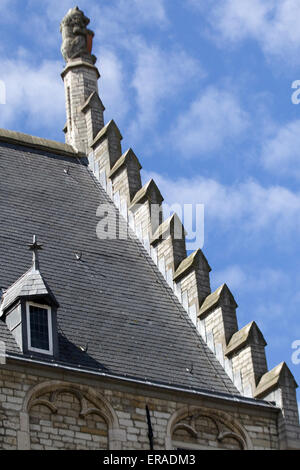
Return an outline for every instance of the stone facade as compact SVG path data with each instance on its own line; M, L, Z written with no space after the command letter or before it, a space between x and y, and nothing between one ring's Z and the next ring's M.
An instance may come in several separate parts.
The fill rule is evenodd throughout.
M194 390L190 392L156 384L148 385L120 378L116 379L88 374L80 371L68 372L62 367L37 367L25 362L23 367L11 361L0 367L0 449L121 449L126 450L149 449L148 423L146 417L146 405L149 409L153 429L155 449L265 449L300 448L300 432L295 389L297 385L287 367L281 365L268 373L264 350L265 343L261 334L256 327L239 330L236 314L237 305L226 284L211 294L209 273L211 269L201 249L186 258L185 236L178 240L171 231L167 238L155 238L156 231L163 226L162 206L163 198L153 179L142 187L139 162L131 149L122 156L122 135L113 120L104 126L104 107L98 95L98 79L100 75L90 55L71 58L66 54L67 64L62 76L65 84L67 121L65 129L66 142L89 158L90 168L145 247L162 273L169 286L175 293L198 330L242 395L237 397L201 393ZM244 397L256 397L251 400Z
M245 403L236 403L203 395L190 394L186 392L162 389L136 384L108 380L102 377L94 378L88 376L32 368L29 373L27 368L14 365L7 365L0 368L0 448L10 450L16 449L35 450L59 449L94 450L114 449L133 450L149 450L148 424L146 414L146 404L150 411L155 450L176 449L280 449L277 425L279 409L265 405L261 406Z

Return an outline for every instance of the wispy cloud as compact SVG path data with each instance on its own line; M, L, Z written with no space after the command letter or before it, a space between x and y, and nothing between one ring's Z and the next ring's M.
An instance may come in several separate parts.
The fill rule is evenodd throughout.
M206 13L209 8L208 16L212 29L228 42L237 43L250 37L259 43L266 54L290 60L293 64L299 64L300 28L299 30L300 15L299 4L298 0L251 0L221 0L213 1L209 0L205 2L206 4ZM204 1L193 0L189 0L189 3L199 8L203 8ZM227 43L223 41L223 47Z
M130 106L128 93L126 92L127 84L125 78L125 73L123 69L123 63L114 51L106 49L101 53L100 67L104 72L102 75L100 83L100 94L106 109L106 118L112 118L116 120L121 120L127 113Z
M17 12L16 5L17 0L1 0L0 5L0 22L5 24L14 22L18 16Z
M205 205L205 218L221 224L223 232L230 230L237 224L240 231L245 231L252 236L257 233L268 230L268 236L265 241L278 237L285 237L285 241L294 234L300 234L300 193L292 191L282 186L273 186L265 187L256 181L252 180L230 185L223 184L213 179L206 179L200 176L192 179L183 178L173 179L152 173L167 203L194 204L201 203Z
M149 45L143 42L139 42L136 46L136 50L135 57L136 63L132 85L136 93L137 107L136 121L131 131L135 133L157 122L164 103L169 99L174 97L186 84L189 81L196 77L203 77L204 73L199 63L182 50L163 50L155 45Z
M291 177L300 178L300 120L289 122L289 123L277 129L274 136L267 139L263 145L262 156L262 161L265 167L269 170L278 173L285 174Z
M168 17L166 13L166 0L111 0L108 2L97 2L89 0L81 0L79 7L92 19L92 28L96 31L99 36L107 42L116 42L121 40L123 35L145 26L153 25L165 28L168 24ZM60 21L70 8L74 8L75 4L73 0L43 0L43 7L46 17L48 23L56 24ZM35 6L40 9L41 4L38 0L30 0L30 10L33 11Z
M54 135L59 120L63 126L65 118L65 104L63 86L60 76L63 64L63 60L60 54L61 39L59 31L59 23L66 13L75 3L71 0L45 0L42 4L36 0L29 0L23 7L21 16L16 6L13 11L15 19L23 35L29 39L26 44L31 49L20 48L12 59L7 52L7 47L1 51L1 79L5 82L7 90L7 104L1 108L0 126L17 129L22 117L22 127L33 133L42 126ZM95 52L99 59L98 66L103 73L99 84L101 97L107 108L107 117L122 121L131 106L129 89L133 69L125 82L124 61L122 50L131 55L131 62L135 63L134 56L136 51L135 44L139 47L139 59L146 58L146 52L140 48L140 43L135 41L137 31L145 26L166 27L168 23L165 7L165 0L133 0L129 2L122 0L116 0L100 6L97 2L82 0L80 6L91 19L91 27L96 33ZM12 1L2 0L0 10L3 17L10 14ZM137 95L140 105L141 120L145 119L146 111L143 107L142 90L137 90ZM137 88L142 65L137 58L135 75ZM151 66L148 61L149 84L146 95L153 84L153 78L151 74ZM56 50L57 60L43 60ZM162 80L157 79L158 86L162 86ZM179 54L178 62L185 57ZM190 66L186 59L183 65ZM156 100L153 91L152 97ZM153 112L149 110L149 115Z
M232 140L236 140L243 135L248 126L250 121L247 112L243 110L236 96L229 91L218 89L214 87L208 87L204 93L193 102L189 109L180 116L171 134L172 140L179 151L187 158L215 151L222 147L225 143Z
M231 265L220 271L212 272L213 285L216 287L226 282L232 289L239 290L239 292L256 292L256 295L264 291L278 291L278 288L283 286L284 284L288 285L289 280L287 276L283 271L270 268L256 269L254 273L251 267L243 268L238 265Z
M26 53L24 58L21 57L13 60L2 60L1 62L3 67L1 77L6 86L6 104L1 107L0 127L12 127L16 130L24 130L14 128L19 119L22 118L23 128L28 125L32 131L44 128L53 128L60 121L63 128L65 116L64 91L62 82L58 72L60 69L60 64L56 62L45 61L38 66L32 66L27 59Z

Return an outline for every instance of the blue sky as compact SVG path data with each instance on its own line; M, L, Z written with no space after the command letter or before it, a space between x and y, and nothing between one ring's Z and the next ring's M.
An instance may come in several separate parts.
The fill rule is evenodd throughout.
M299 312L300 308L299 238L300 228L300 106L292 103L292 81L300 79L300 10L298 0L100 0L81 0L79 6L91 19L91 27L96 33L94 48L101 74L100 95L106 107L106 122L114 117L124 137L124 150L131 146L142 162L144 180L153 175L168 203L205 203L205 243L203 248L212 268L212 287L216 288L225 281L229 285L239 305L238 314L240 328L255 319L266 338L269 369L285 360L300 384L300 366L292 363L292 343L300 338ZM0 44L1 67L0 76L7 88L7 105L0 105L0 126L58 140L63 140L62 129L65 123L64 94L60 73L64 64L60 52L59 22L67 11L76 4L68 0L0 0L1 39Z

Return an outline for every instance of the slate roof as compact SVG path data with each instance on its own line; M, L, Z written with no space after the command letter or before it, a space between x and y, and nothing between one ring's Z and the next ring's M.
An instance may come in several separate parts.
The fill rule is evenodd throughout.
M27 246L35 233L44 247L40 255L40 269L46 282L59 304L58 317L60 362L70 365L85 367L98 371L192 389L197 389L239 395L237 390L213 354L206 345L192 324L183 308L136 237L128 240L99 240L96 235L96 227L99 221L96 211L100 203L112 203L100 185L89 170L85 159L59 155L46 151L0 142L0 207L1 219L0 242L0 289L7 289L27 271L31 264L31 254ZM7 351L12 354L21 354L5 324L0 319L0 340L5 340ZM89 349L85 353L79 348L87 345ZM80 260L74 255L79 252L83 253Z

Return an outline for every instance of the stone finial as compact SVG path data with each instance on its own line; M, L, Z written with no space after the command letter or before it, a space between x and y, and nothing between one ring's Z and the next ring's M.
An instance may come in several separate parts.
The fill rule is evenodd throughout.
M34 235L33 238L33 243L29 245L29 250L33 252L33 255L32 266L35 271L39 271L39 262L38 251L41 250L42 250L42 245L41 245L38 243L36 235Z
M86 28L90 21L77 6L74 8L70 9L61 22L60 29L63 41L61 49L62 54L66 62L67 62L73 59L81 58L95 64L96 60L95 56L91 54L92 50L92 45L94 34L94 32Z

